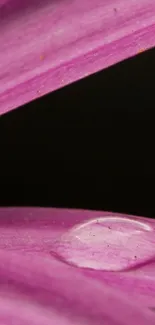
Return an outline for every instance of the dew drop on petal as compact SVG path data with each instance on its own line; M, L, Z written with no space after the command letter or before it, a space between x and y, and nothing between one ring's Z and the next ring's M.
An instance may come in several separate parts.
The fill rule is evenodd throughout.
M85 222L75 226L65 233L62 236L55 246L56 253L63 260L78 267L89 268L100 270L114 271L123 270L136 265L154 256L155 254L155 235L154 231L150 225L144 222L135 220L130 218L114 217L100 217Z

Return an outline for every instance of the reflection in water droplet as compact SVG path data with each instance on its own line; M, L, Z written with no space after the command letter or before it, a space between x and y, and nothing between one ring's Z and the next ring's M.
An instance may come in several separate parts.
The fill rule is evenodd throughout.
M60 255L62 259L69 263L73 264L79 267L83 267L104 270L109 270L113 271L122 270L140 263L144 260L153 256L155 251L155 238L153 230L149 225L139 221L131 219L118 217L104 217L94 219L74 227L64 234L55 246L56 253Z

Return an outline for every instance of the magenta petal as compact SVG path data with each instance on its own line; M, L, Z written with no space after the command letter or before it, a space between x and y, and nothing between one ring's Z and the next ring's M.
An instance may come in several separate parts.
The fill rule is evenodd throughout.
M155 31L154 14L155 16L155 2L152 0L134 0L130 1L120 0L108 0L110 1L92 0L46 0L42 1L36 0L3 0L0 4L0 111L0 115L10 110L45 94L111 65L155 45L154 35Z
M50 257L39 257L26 254L10 252L4 252L0 251L1 264L0 268L1 286L1 296L2 304L0 304L0 320L5 320L4 324L11 324L12 316L14 321L21 324L38 324L69 325L74 324L103 325L131 325L129 324L153 325L155 320L155 314L144 308L144 309L135 301L130 301L125 294L120 293L119 290L115 291L102 282L102 284L83 275L76 269L68 266Z
M155 324L155 314L153 310L155 303L154 293L155 289L155 247L154 243L155 231L155 221L150 219L116 214L112 213L58 209L16 208L5 208L0 210L0 292L0 323L9 325L13 323L28 324L78 325L83 324L92 325L128 325L132 324L151 325ZM100 255L100 259L95 257L95 252ZM144 240L145 246L141 244Z

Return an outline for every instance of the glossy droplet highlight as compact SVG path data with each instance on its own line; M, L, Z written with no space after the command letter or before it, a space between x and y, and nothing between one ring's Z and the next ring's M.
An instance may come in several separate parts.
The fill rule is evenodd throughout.
M117 217L102 217L85 222L74 227L64 234L55 246L55 250L60 257L65 261L79 267L89 268L101 270L109 270L113 271L122 270L136 265L143 262L147 259L152 258L155 254L155 235L153 229L149 224L139 221L133 219Z

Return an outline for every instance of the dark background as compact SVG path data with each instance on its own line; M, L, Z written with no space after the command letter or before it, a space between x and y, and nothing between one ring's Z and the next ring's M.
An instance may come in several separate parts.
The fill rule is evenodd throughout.
M1 117L0 126L0 205L41 206L81 208L100 210L106 210L129 213L151 217L155 216L154 192L155 180L155 166L154 162L155 138L155 48L116 65L30 103Z

